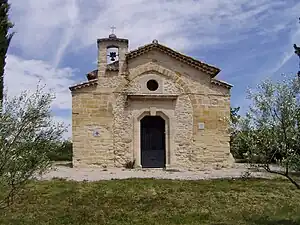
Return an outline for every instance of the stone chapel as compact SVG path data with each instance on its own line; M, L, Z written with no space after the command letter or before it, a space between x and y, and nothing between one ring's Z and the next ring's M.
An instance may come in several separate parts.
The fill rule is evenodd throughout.
M105 38L97 39L98 51L98 64L97 69L87 74L87 81L69 88L72 95L72 123L73 167L90 167L94 166L106 168L123 168L127 165L133 164L135 168L157 168L198 170L215 167L227 167L232 165L233 159L230 153L229 141L228 122L230 115L230 94L231 84L215 79L220 69L180 53L160 43L156 40L129 52L128 47L129 39L118 38L114 33Z

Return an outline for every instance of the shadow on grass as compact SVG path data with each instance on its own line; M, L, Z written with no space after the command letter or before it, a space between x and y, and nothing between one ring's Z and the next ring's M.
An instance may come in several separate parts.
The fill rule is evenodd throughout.
M257 218L259 219L250 220L251 223L257 225L300 225L300 219L295 220L285 219L281 219L277 220L265 218Z

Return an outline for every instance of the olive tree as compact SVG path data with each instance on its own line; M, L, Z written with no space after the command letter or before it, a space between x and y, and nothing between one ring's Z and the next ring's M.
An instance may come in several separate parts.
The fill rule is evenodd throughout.
M63 124L55 123L51 115L50 105L54 98L54 95L43 92L43 88L38 87L35 93L23 92L17 97L9 98L5 96L3 107L3 112L0 118L0 207L2 208L11 204L15 195L19 193L30 179L46 171L51 165L48 156L50 152L55 151L55 145L51 144L55 141L61 140L62 136L66 129Z
M230 150L232 154L235 159L243 159L243 148L239 145L234 144L236 143L235 139L238 138L239 132L240 132L238 128L239 126L239 121L241 116L238 114L240 109L240 107L232 108L231 106L230 111L230 120L228 120L229 124L230 124L229 128L230 138L230 143L229 141L230 146Z
M239 138L235 139L236 144L246 145L248 158L250 162L259 162L259 166L263 168L268 172L278 174L284 176L290 181L300 190L299 182L297 182L297 176L295 172L300 171L300 84L298 78L294 79L290 79L285 76L284 80L275 82L268 80L258 85L257 89L249 92L248 97L253 101L245 117L240 120L239 129L241 130ZM275 164L281 167L274 168L270 165Z

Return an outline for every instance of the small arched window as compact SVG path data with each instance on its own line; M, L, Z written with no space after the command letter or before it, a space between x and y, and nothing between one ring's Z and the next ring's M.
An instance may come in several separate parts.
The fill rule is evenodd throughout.
M107 64L110 64L115 62L119 60L119 50L118 46L110 45L112 46L108 46L106 51L107 55Z

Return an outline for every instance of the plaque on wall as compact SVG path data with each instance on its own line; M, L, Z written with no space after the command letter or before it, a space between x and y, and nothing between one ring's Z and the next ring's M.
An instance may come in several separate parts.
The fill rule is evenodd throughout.
M96 137L100 136L100 132L98 130L94 130L93 132L93 136Z
M202 122L198 123L198 129L200 130L204 130L205 125L203 124L205 123L200 123Z

